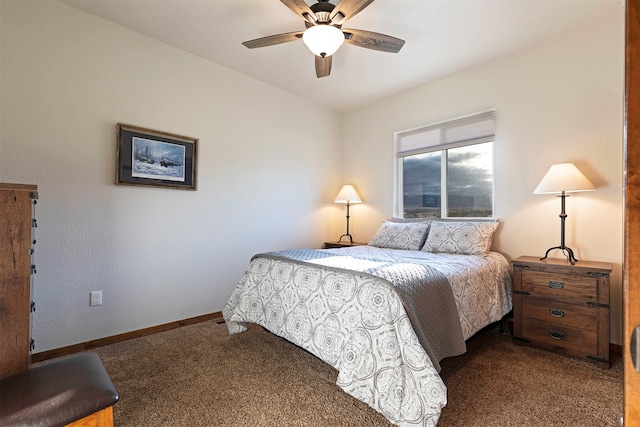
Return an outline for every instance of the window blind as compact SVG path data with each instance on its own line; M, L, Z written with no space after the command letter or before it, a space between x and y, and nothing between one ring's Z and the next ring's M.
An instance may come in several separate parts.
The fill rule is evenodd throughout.
M495 111L489 111L466 117L443 122L400 133L397 136L396 154L399 158L431 151L447 149L461 146L493 141L495 137Z

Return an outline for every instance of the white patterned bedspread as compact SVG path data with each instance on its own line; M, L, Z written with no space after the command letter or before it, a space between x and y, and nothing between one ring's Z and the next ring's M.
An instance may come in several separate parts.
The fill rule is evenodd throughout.
M231 335L245 331L248 323L255 323L307 350L338 370L337 385L346 392L369 405L395 424L401 426L435 426L446 401L446 388L432 362L417 338L402 302L389 282L369 275L257 256L252 260L222 312ZM511 279L508 261L497 252L480 256L470 255L436 254L426 252L384 249L366 246L329 250L381 256L379 251L393 251L389 256L397 257L401 254L406 263L413 258L428 259L433 267L442 272L450 282L460 317L463 334L466 339L485 326L500 319L511 310Z

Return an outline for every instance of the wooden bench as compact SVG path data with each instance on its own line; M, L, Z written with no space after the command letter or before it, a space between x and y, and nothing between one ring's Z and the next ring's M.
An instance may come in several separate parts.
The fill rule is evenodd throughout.
M41 364L30 369L0 380L0 427L52 426L95 427L113 427L113 406L120 398L98 355L93 352L80 354Z

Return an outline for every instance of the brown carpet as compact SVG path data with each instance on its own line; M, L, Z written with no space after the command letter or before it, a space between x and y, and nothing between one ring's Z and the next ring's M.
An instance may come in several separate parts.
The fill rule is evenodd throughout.
M225 325L210 321L95 349L100 356L121 396L114 409L115 426L384 426L390 425L382 415L345 393L335 385L337 371L305 351L255 326L244 333L229 337ZM617 426L622 413L622 364L618 355L611 370L602 370L587 362L554 354L530 347L513 345L509 335L490 330L471 342L465 355L443 361L441 374L448 389L448 404L443 410L438 426Z

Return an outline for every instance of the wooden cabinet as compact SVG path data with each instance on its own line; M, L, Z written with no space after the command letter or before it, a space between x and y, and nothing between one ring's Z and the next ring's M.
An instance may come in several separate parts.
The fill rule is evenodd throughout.
M33 217L34 205L37 198L37 185L28 185L0 183L0 336L2 340L0 347L0 379L28 369L31 338L30 334L31 302L32 249L33 242L32 229L35 225Z
M514 321L513 329L514 339L518 342L528 342L545 349L595 361L602 368L609 368L609 284L612 265L608 263L585 261L578 261L574 266L564 259L547 259L542 261L537 257L523 256L512 261L514 274L513 281Z
M324 249L339 248L357 246L363 246L368 244L366 243L358 242L354 242L352 245L350 242L324 242Z

